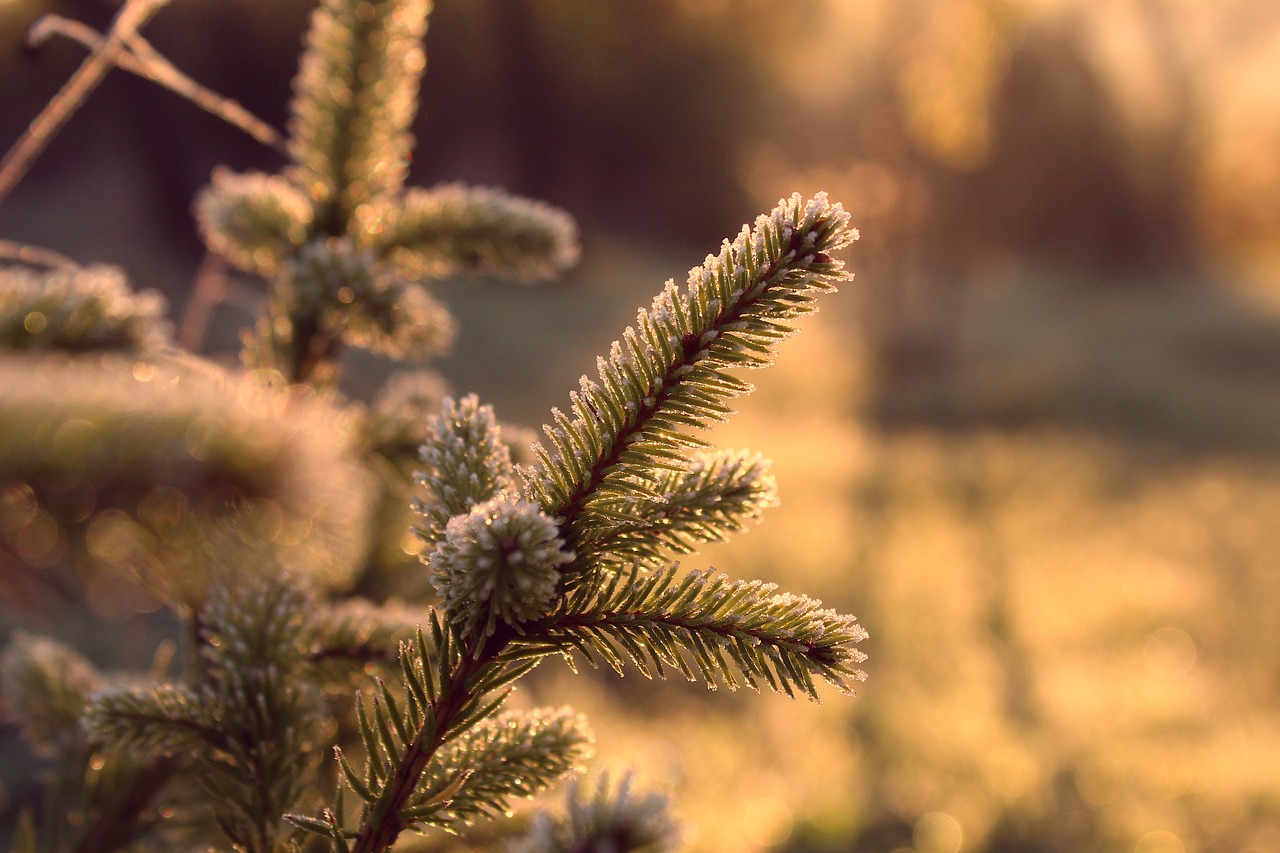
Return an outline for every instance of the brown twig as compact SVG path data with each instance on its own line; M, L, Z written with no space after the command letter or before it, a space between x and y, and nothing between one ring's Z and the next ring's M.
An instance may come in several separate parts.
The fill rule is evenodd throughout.
M51 268L72 270L79 269L80 265L68 258L54 251L6 240L0 240L0 259L14 260L24 264L42 266Z
M63 87L45 106L26 131L0 161L0 204L6 198L40 152L101 81L112 67L118 64L120 55L126 51L128 39L170 0L128 0L115 18L107 35L98 48L89 55Z
M144 38L135 32L124 37L125 50L116 55L114 62L119 68L159 84L211 114L242 130L261 143L287 155L283 139L275 129L251 113L237 101L220 95L195 81L176 68ZM55 34L79 43L93 52L103 51L107 40L95 30L80 22L50 14L40 19L28 34L27 41L34 46L42 44Z

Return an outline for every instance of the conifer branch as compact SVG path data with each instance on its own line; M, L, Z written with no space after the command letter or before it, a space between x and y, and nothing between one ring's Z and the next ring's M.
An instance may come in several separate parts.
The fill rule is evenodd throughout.
M563 273L577 263L579 252L576 228L571 217L550 205L510 195L500 190L449 184L427 189L411 189L383 214L371 213L362 224L393 265L411 278L442 278L465 271L482 273L523 281L547 278Z
M289 149L296 165L294 179L317 204L317 219L322 235L340 236L360 205L399 191L405 178L412 141L409 129L416 109L418 85L426 62L421 40L426 30L430 0L324 0L314 13L302 62L294 84Z
M368 418L367 444L370 451L380 455L408 474L418 468L421 450L430 433L429 423L441 410L448 393L448 386L438 373L424 369L398 371L391 376L375 396Z
M619 521L611 531L579 546L576 555L581 565L591 568L610 566L620 568L632 563L651 568L661 568L666 555L691 553L701 544L726 540L730 534L743 531L749 522L758 521L764 510L777 504L776 482L768 472L769 464L762 456L742 451L695 451L690 457L688 471L660 470L655 474L651 489L662 497L657 500L635 499L632 518Z
M615 785L607 773L601 773L592 792L580 778L570 781L566 795L567 813L562 819L554 819L542 811L535 816L528 834L507 846L507 853L590 853L594 851L614 853L667 853L678 848L679 832L670 815L667 796L655 792L637 793L632 790L632 774L626 774Z
M471 394L458 401L446 397L439 412L427 421L427 433L418 452L424 467L418 476L426 492L423 498L415 499L414 507L424 518L422 527L416 531L428 546L433 546L443 538L448 521L455 516L466 514L475 506L489 500L512 484L514 473L508 449L502 438L492 406L480 404L477 395Z
M432 758L448 739L457 735L468 716L475 716L479 697L472 683L490 663L459 647L434 611L431 615L431 643L420 629L413 645L401 645L401 666L404 679L404 718L384 701L373 703L372 720L364 713L358 713L367 758L365 773L358 774L338 749L334 749L344 778L351 790L365 802L360 829L351 835L356 853L370 853L387 849L415 819L401 817L399 812L410 803ZM409 730L410 736L399 741L387 734L380 743L374 725L386 731ZM299 828L310 829L306 822L294 822Z
M400 811L403 817L413 817L424 825L457 830L483 816L493 817L505 809L510 798L534 796L586 759L592 739L583 717L567 708L549 711L505 712L469 730L444 748L421 782L422 792ZM452 780L464 780L451 792Z
M312 664L336 669L335 675L343 675L353 667L360 668L369 663L377 663L394 668L399 658L400 642L412 635L420 615L419 611L387 604L379 606L362 599L344 599L328 607L319 608L308 621L309 642L306 653L307 659Z
M170 346L171 330L165 319L166 299L156 291L133 291L120 271L111 267L96 266L84 268L55 269L38 273L19 267L0 267L0 352L21 352L35 350L81 353L92 352L117 352L155 356Z
M578 653L594 667L598 657L620 674L628 661L649 678L662 678L670 667L691 680L703 679L712 690L720 683L732 690L744 685L794 696L797 691L819 701L814 679L823 680L843 693L853 693L852 683L866 678L855 666L866 658L855 646L868 635L853 618L822 608L820 602L801 596L775 593L775 583L733 581L710 570L680 575L676 566L643 576L637 568L617 572L598 588L583 584L574 589L551 616L523 627L525 635L512 640L513 654Z
M103 678L84 657L58 641L19 630L14 632L0 658L0 687L6 700L6 714L21 727L22 732L38 754L66 756L80 747L83 734L80 729L80 718L91 694L101 687Z
M662 500L654 483L655 470L685 470L684 452L706 444L689 433L725 419L730 413L725 402L750 390L750 385L724 371L734 368L768 366L777 343L793 334L792 321L815 310L814 298L848 276L830 254L857 239L846 212L821 194L806 202L797 193L766 214L691 273L683 291L670 282L598 364L599 381L582 378L580 391L571 394L570 415L553 409L554 423L544 428L549 444L536 446L537 463L521 472L531 495L552 515L559 517L571 548L630 518L635 503Z
M283 176L258 173L238 174L224 168L216 168L213 173L211 184L200 192L195 205L196 220L206 245L241 269L267 276L275 274L289 257L301 247L309 235L314 214L309 197Z
M53 513L69 494L88 494L91 517L73 507L65 523L102 524L88 544L96 556L114 565L114 556L138 550L151 556L148 578L179 600L190 600L207 569L203 548L216 540L226 559L261 557L249 532L257 526L273 527L277 555L323 586L342 585L352 570L364 522L365 475L348 452L345 431L349 417L315 401L262 387L250 378L237 381L212 369L194 370L157 362L48 358L37 361L10 359L0 365L0 393L5 399L5 417L0 420L0 485L30 488L41 505Z
M185 754L196 777L215 802L217 821L234 845L251 853L272 852L282 826L279 818L299 796L310 758L319 698L313 688L291 674L303 660L304 651L296 640L305 623L306 599L285 582L265 577L220 578L201 614L201 654L204 664L194 685L164 685L102 692L94 699L86 719L86 729L101 742L120 748L145 748L167 755Z

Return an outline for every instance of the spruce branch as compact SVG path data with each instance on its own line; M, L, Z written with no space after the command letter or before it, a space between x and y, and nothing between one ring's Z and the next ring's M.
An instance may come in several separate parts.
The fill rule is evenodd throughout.
M424 520L417 533L429 547L441 541L450 518L468 513L475 506L489 500L512 485L514 474L508 447L504 442L492 407L480 404L477 395L470 394L457 401L448 397L444 399L439 412L427 421L427 432L419 451L424 468L417 477L425 490L425 496L413 504Z
M690 554L701 544L727 540L729 534L744 531L749 522L758 521L765 510L777 504L776 482L768 472L769 462L758 454L735 450L692 452L685 471L659 470L654 476L651 487L662 498L655 500L637 499L633 505L633 518L617 524L610 534L579 547L576 553L582 565L594 568L604 566L621 567L634 562L649 568L661 568L667 554Z
M731 413L725 402L748 392L752 386L724 371L735 368L768 366L776 344L793 334L792 322L815 310L814 298L848 276L831 253L850 244L857 236L844 209L821 194L806 202L796 193L740 233L737 239L691 272L683 291L670 282L598 364L598 381L582 378L580 391L571 394L570 414L553 409L553 423L544 428L548 444L536 446L537 463L521 471L530 495L561 521L571 548L609 532L631 517L635 503L661 501L654 479L655 470L685 470L685 453L706 443L689 432L723 420Z
M304 395L264 387L256 376L238 378L184 364L82 357L8 360L0 366L0 393L5 401L5 417L0 420L0 486L30 490L42 508L64 524L86 525L86 545L95 558L130 568L146 556L147 581L162 587L169 599L188 600L199 594L209 547L221 548L224 559L246 558L264 542L272 543L276 555L324 586L343 586L352 571L365 515L366 476L350 453L349 417Z
M584 718L568 708L541 709L530 712L504 712L465 732L445 747L424 776L421 793L400 811L403 817L415 816L421 824L457 831L480 817L493 817L505 810L513 797L530 797L542 791L588 758L592 737Z
M430 0L324 0L313 14L301 67L294 82L289 148L295 163L292 179L317 203L317 219L324 235L340 236L360 205L399 192L404 180L412 144L410 125L416 111L418 86L426 62L422 42L426 29Z
M468 514L454 516L447 524L445 535L426 558L432 582L441 595L447 619L464 636L486 639L494 634L500 621L519 629L520 624L543 616L551 610L558 593L561 567L572 560L572 554L564 552L556 523L535 504L504 494L474 506Z
M855 646L868 635L853 618L822 607L821 602L802 596L776 593L775 583L734 581L710 570L681 574L677 565L644 576L638 567L616 572L603 585L578 585L547 618L523 626L524 635L513 638L509 649L512 657L562 652L572 665L572 653L578 653L593 667L599 658L621 675L628 661L647 677L663 678L668 667L676 670L692 681L700 678L713 690L721 683L732 691L744 685L794 696L797 691L819 702L815 679L827 682L842 693L853 693L852 683L866 678L856 666L867 657Z
M267 576L220 577L199 615L201 668L194 685L163 685L102 692L93 699L85 727L96 740L117 748L146 749L168 755L183 755L214 803L217 822L237 848L258 853L273 851L283 826L279 818L299 797L312 759L319 693L293 674L304 661L306 651L297 641L306 623L307 598L285 581Z
M391 604L376 605L368 600L349 598L318 609L310 615L307 625L307 660L312 664L333 671L334 676L344 676L353 668L361 668L372 663L394 668L399 658L400 643L412 634L420 618L420 610Z
M421 287L379 264L370 249L358 249L352 239L331 237L307 242L289 261L280 283L284 289L281 296L293 305L305 309L318 340L332 341L380 353L398 360L424 360L447 349L455 335L452 316Z
M0 689L5 697L7 713L21 728L23 734L39 754L65 757L81 749L83 740L80 719L92 693L102 686L102 678L92 665L73 649L58 641L23 631L15 631L0 658Z
M213 172L211 184L198 194L194 209L201 235L210 250L225 257L239 268L265 276L274 275L291 255L304 244L310 233L314 212L310 199L294 184L282 176L257 173L238 174L220 167Z
M7 709L40 756L56 761L45 781L46 812L65 823L46 819L30 845L31 850L57 849L85 853L105 853L122 848L148 832L159 818L149 806L170 778L175 763L163 756L134 761L129 755L93 743L82 722L94 694L110 682L77 653L57 640L17 631L0 659L0 688L7 701Z
M519 796L525 783L514 778L524 766L538 788L560 759L547 753L555 746L572 764L580 753L575 745L586 740L577 723L568 726L565 715L551 715L549 723L535 718L525 727L490 729L480 725L502 707L509 684L526 674L538 660L497 661L495 650L506 644L503 638L492 636L479 653L474 639L460 640L433 610L428 633L419 629L413 642L401 644L402 689L396 695L382 681L367 702L360 696L356 708L366 760L364 772L356 771L341 750L335 749L341 775L352 792L365 803L358 830L346 830L328 816L338 813L331 809L319 817L286 816L298 828L325 835L358 853L371 853L389 848L404 829L437 821L451 825L489 809L499 790ZM516 763L514 776L501 764L485 769L464 755L470 738L490 730L494 749ZM531 740L534 751L522 753L521 739ZM473 776L476 784L471 795L464 793Z
M85 723L86 730L95 741L113 747L156 752L170 757L206 745L219 749L224 739L217 719L220 709L213 697L190 689L182 685L162 684L145 687L115 688L101 691L93 697Z
M430 370L398 370L381 386L369 410L366 440L371 452L381 455L399 469L416 469L422 445L427 441L429 433L428 425L430 418L440 411L448 394L448 386L438 373Z
M528 833L505 847L506 853L642 853L665 853L676 849L680 833L671 817L668 797L656 792L637 793L632 790L633 776L628 772L615 785L607 773L601 773L592 792L579 778L570 781L566 798L567 812L563 818L555 819L543 811L536 815Z
M547 204L513 196L497 189L467 187L460 184L448 184L428 189L409 189L396 204L370 208L367 216L356 215L369 239L388 255L391 264L412 278L442 278L465 271L478 272L521 281L541 279L561 274L576 264L579 252L576 228L570 216Z
M88 268L56 269L39 273L19 267L0 267L0 352L57 351L78 353L93 352L119 352L142 355L157 355L170 346L171 330L164 318L166 303L162 295L154 291L133 292L121 271L108 267L97 266Z

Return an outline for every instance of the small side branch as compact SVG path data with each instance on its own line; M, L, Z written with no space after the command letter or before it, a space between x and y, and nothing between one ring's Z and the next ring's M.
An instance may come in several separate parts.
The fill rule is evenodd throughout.
M65 256L51 250L6 240L0 240L0 260L10 260L29 265L46 267L53 269L65 269L72 270L79 269L80 265Z

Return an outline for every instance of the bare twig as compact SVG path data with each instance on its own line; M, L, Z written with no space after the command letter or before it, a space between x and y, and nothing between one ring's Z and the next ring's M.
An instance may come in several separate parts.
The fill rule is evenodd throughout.
M122 69L157 83L193 103L200 108L242 130L261 143L287 155L284 142L280 134L266 122L256 117L237 101L224 97L193 80L174 66L141 35L134 33L125 38L126 49L115 57L115 64ZM55 35L70 39L95 52L103 50L106 40L100 33L80 22L51 14L43 17L28 33L27 42L33 46L42 44Z
M178 334L178 345L189 352L199 352L205 338L213 309L225 300L228 287L225 261L218 255L207 252L196 273L193 292L184 310Z
M0 240L0 259L14 260L22 263L60 269L78 269L80 265L68 258L54 251L6 240Z
M63 87L44 108L21 137L0 162L0 204L6 198L40 152L116 63L130 37L170 0L128 0L117 15L100 47L89 55Z

